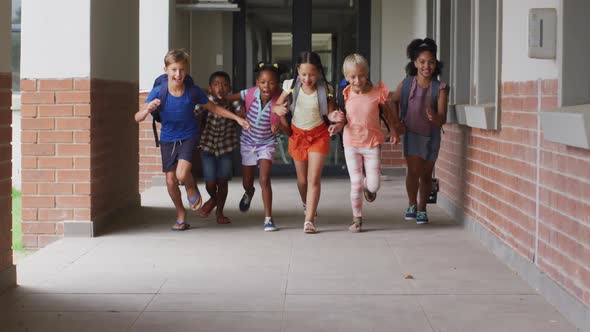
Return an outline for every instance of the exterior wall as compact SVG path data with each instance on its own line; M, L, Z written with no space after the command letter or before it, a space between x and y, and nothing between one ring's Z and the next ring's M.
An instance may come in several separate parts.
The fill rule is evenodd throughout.
M534 265L586 307L590 307L590 183L590 151L544 141L539 124L539 112L555 110L558 105L559 59L549 60L529 59L527 55L527 25L528 10L533 7L558 7L557 1L504 1L503 64L501 131L487 131L455 125L446 125L436 176L440 177L442 196L453 203L466 217L477 222L527 261Z

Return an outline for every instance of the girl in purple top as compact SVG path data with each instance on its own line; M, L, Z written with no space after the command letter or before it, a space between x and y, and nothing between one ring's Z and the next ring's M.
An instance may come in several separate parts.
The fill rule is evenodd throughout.
M448 88L446 84L437 80L442 68L442 63L436 59L437 49L436 43L430 38L413 40L407 47L407 55L410 61L406 67L407 77L399 83L396 90L391 96L394 112L401 112L400 118L405 127L405 131L403 144L407 167L406 186L409 203L405 216L406 221L415 219L417 224L427 224L428 220L426 206L432 183L432 174L440 147L442 126L446 121L446 117L448 98ZM420 200L416 198L420 192Z

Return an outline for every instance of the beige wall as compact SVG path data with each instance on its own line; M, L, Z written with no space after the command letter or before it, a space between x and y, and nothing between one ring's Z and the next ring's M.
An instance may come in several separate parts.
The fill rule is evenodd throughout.
M503 1L503 35L502 56L503 60L502 67L502 75L503 81L523 81L558 77L558 65L556 59L547 60L545 59L533 59L528 57L528 17L530 8L558 8L558 0L521 0L517 1Z
M91 28L90 32L91 52L91 77L96 78L132 82L138 82L139 70L138 62L139 58L139 0L128 0L124 1L114 0L91 1Z
M51 78L88 77L90 73L90 0L54 0L50 1L42 0L22 0L21 41L21 78ZM2 9L1 13L11 13Z
M228 72L231 77L232 69L232 13L206 12L193 12L192 15L190 30L190 36L191 72L197 84L203 88L208 86L208 76L215 71L222 70ZM218 57L221 57L221 64L218 63ZM179 25L176 29L180 29Z
M426 0L411 0L389 1L383 0L381 3L381 72L381 80L387 84L392 90L405 75L404 69L407 62L405 51L408 44L413 38L424 38L426 35Z

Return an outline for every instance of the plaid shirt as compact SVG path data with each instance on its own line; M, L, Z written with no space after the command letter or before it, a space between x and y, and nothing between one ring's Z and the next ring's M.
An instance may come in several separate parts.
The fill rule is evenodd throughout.
M238 146L237 125L235 121L217 115L211 112L208 112L205 126L201 136L200 143L201 150L218 156L231 152ZM228 110L235 113L235 111L231 105L225 104L219 104ZM219 103L210 96L210 100L216 104Z

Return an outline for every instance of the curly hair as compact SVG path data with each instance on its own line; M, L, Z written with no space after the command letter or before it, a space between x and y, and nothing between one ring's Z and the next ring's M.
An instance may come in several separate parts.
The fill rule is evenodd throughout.
M436 64L435 69L433 73L434 78L438 77L441 73L443 67L443 63L436 59L437 55L437 46L436 42L432 39L428 38L422 39L415 39L411 41L406 50L407 58L410 60L405 69L407 75L412 76L416 76L418 71L414 64L415 60L419 57L421 53L426 52L430 52L436 60Z

